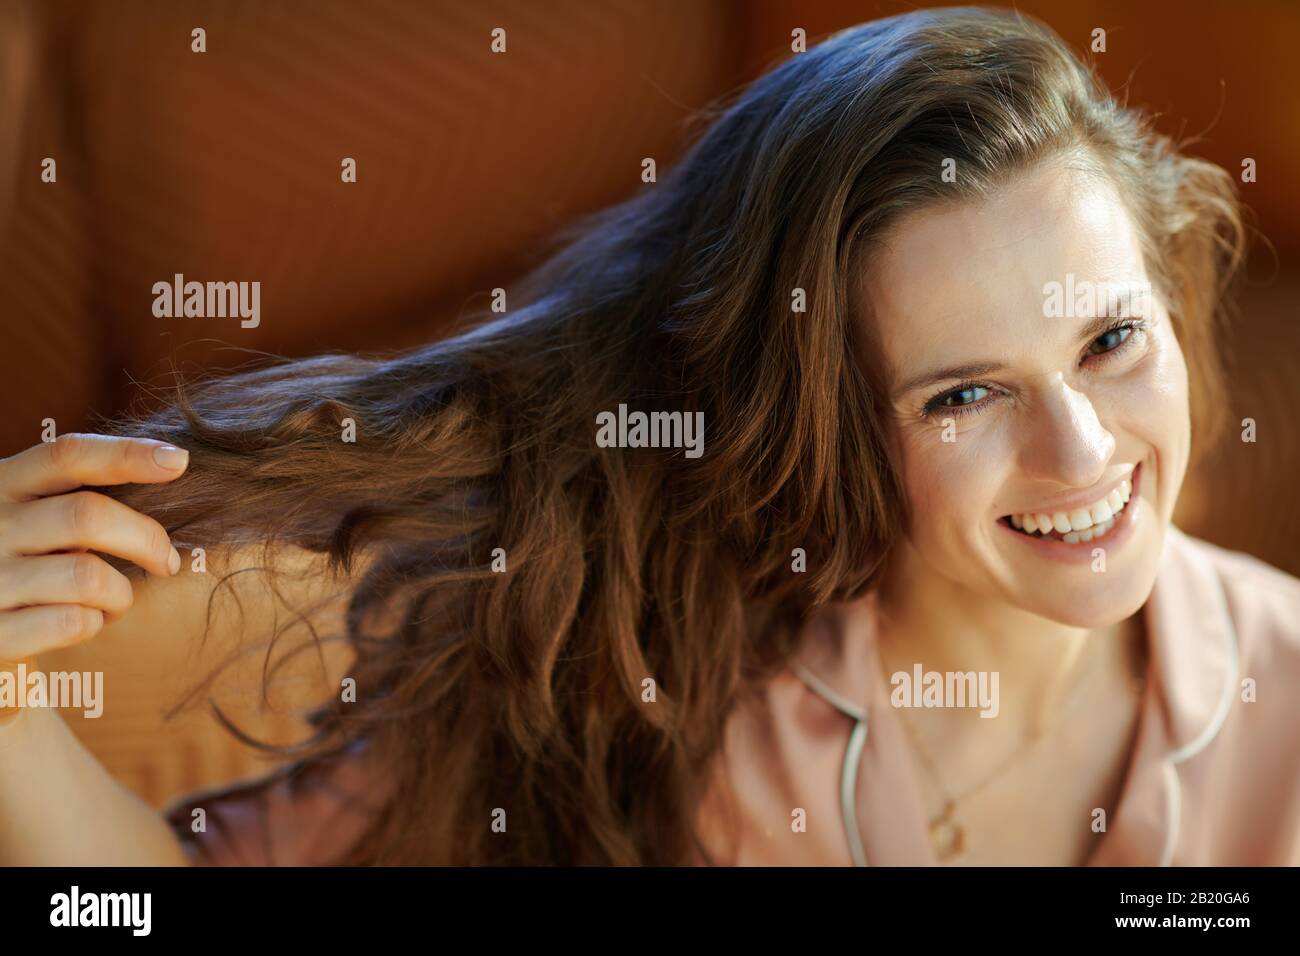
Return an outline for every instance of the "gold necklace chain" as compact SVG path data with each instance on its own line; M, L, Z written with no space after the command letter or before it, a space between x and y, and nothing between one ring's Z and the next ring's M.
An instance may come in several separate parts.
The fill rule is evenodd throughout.
M955 796L950 793L934 761L921 741L919 734L906 714L907 707L896 707L906 731L911 738L923 765L934 780L943 800L943 807L938 817L929 821L929 834L939 859L943 860L959 854L965 848L965 830L954 817L958 803L976 793L1014 763L1046 735L1042 730L1035 730L1011 753L972 786ZM1085 677L1076 683L1071 699L1060 712L1052 728L1054 732L1083 697L1082 691L1100 667L1094 662Z

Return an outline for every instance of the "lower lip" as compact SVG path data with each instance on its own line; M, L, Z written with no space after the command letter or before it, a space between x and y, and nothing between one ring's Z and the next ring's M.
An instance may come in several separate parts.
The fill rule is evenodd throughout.
M1100 539L1072 544L1050 537L1042 538L1024 534L1001 520L997 522L1007 533L1045 557L1065 563L1087 563L1093 559L1092 551L1096 548L1102 548L1109 554L1124 544L1131 536L1140 516L1140 510L1145 506L1139 495L1141 485L1142 467L1140 463L1134 470L1130 480L1132 485L1130 499L1110 531Z

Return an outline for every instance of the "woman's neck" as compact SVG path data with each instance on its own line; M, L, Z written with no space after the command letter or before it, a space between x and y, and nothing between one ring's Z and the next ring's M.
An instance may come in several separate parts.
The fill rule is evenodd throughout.
M1074 627L1045 619L1002 601L977 594L923 567L913 549L905 545L881 586L878 598L879 613L877 639L881 664L887 682L894 673L912 674L918 664L924 672L997 673L999 721L975 721L982 733L994 729L987 726L995 722L1010 738L1050 730L1071 702L1078 684L1096 681L1118 687L1132 678L1144 651L1140 613L1108 627L1094 629Z

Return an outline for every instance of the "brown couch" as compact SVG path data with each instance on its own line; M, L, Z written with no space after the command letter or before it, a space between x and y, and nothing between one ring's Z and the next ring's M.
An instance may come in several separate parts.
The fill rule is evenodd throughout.
M252 350L298 355L326 350L398 348L434 338L466 307L537 260L552 228L637 190L644 156L667 166L683 147L691 113L787 53L791 28L802 26L811 38L904 4L736 2L592 2L588 0L446 4L379 0L258 3L18 0L0 5L0 265L0 373L7 415L0 417L0 455L38 441L42 419L53 418L61 432L85 428L93 414L112 415L174 361L182 368L237 365ZM1112 84L1122 85L1141 61L1129 98L1157 106L1170 128L1216 126L1201 151L1232 169L1244 154L1258 157L1262 177L1249 194L1283 263L1281 279L1254 291L1241 329L1232 413L1259 421L1259 443L1226 445L1189 485L1182 516L1188 529L1300 572L1300 518L1285 503L1300 456L1294 423L1300 331L1294 316L1300 199L1286 176L1295 155L1297 62L1284 41L1300 24L1296 9L1269 8L1269 21L1246 24L1224 6L1225 30L1210 8L1154 5L1119 13L1111 4L1020 4L1081 46L1094 25L1110 30L1110 50L1099 63ZM160 623L129 646L100 642L50 657L48 667L106 670L114 705L100 721L70 720L114 772L153 801L261 768L252 751L233 745L201 710L169 722L162 713L202 662ZM233 320L154 317L152 284L178 273L203 280L261 280L261 325L244 330ZM490 30L507 28L507 53L490 52ZM343 158L357 160L357 183L340 182ZM205 29L207 53L191 52L191 30ZM57 183L40 181L44 158L57 161ZM264 719L274 734L292 733L291 719Z

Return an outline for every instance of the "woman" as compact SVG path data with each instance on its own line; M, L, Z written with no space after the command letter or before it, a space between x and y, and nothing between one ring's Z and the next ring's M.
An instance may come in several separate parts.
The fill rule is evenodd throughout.
M1050 31L1016 16L968 9L916 12L847 30L763 76L721 115L670 176L587 223L528 282L521 306L472 332L387 361L333 356L252 371L183 392L171 409L116 430L141 439L73 437L4 461L2 654L11 661L149 618L161 606L177 623L248 568L265 565L287 598L350 643L355 692L313 714L316 733L291 769L252 784L194 796L161 818L111 782L51 712L24 712L1 728L0 820L0 858L10 862L1063 864L1300 862L1300 815L1288 685L1300 675L1300 583L1256 561L1188 538L1169 523L1196 429L1203 448L1222 417L1220 300L1241 253L1241 226L1229 176L1177 150L1107 95ZM628 411L674 413L704 431L633 436ZM227 575L183 575L169 541L223 558ZM137 591L121 572L88 551L156 576ZM208 628L237 627L215 599Z

